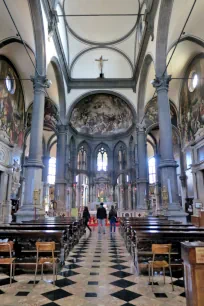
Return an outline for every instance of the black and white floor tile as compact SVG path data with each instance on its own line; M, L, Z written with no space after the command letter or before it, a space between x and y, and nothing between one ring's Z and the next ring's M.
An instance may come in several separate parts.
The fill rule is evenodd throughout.
M99 236L95 228L91 235L87 234L83 236L79 243L72 251L67 259L65 265L58 274L58 278L54 286L51 274L45 274L43 280L40 280L40 274L34 287L34 275L17 270L15 280L10 287L8 274L0 273L0 286L1 306L18 306L62 306L66 305L73 306L150 306L182 306L186 305L184 285L182 275L175 273L173 279L175 291L172 291L172 287L170 277L166 276L166 284L164 285L162 276L155 275L154 279L153 290L150 282L147 276L136 276L135 269L132 260L125 247L123 239L118 232L111 236L108 232Z

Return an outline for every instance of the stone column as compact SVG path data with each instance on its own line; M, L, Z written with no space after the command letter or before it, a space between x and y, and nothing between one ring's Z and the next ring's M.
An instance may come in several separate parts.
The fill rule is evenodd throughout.
M167 75L163 75L165 76L158 77L154 80L153 85L156 89L157 93L158 105L159 121L160 143L160 150L161 158L159 167L161 171L161 188L165 187L168 191L169 197L169 203L167 215L169 216L169 219L179 219L185 223L185 213L181 209L179 204L179 200L177 180L177 176L176 172L177 164L173 156L172 131L172 127L170 113L170 106L168 96L168 90L169 84L171 77ZM177 213L181 210L181 214Z
M37 74L35 78L32 79L33 83L34 91L34 99L32 117L31 131L30 144L29 156L27 162L23 167L26 167L25 186L24 200L23 204L19 210L16 215L18 222L25 220L33 220L35 213L35 208L33 200L33 192L35 189L40 190L40 198L36 206L36 216L39 217L44 215L44 211L42 207L42 196L43 192L42 179L42 170L43 166L42 159L42 146L43 132L44 118L45 92L45 88L49 88L49 84L45 76L41 76Z
M137 127L137 160L138 164L137 193L137 210L147 210L145 199L148 196L147 191L148 180L147 173L147 164L146 143L146 139L145 126L142 124L138 124Z
M43 163L44 167L42 172L43 188L43 201L44 201L46 206L48 207L49 203L49 186L48 179L49 165L49 161L50 157L49 155L45 155L44 157L43 155Z
M55 199L57 202L57 212L60 213L65 213L66 211L66 186L67 182L65 178L66 164L66 157L67 137L67 132L68 132L65 125L58 125L57 144L57 150L56 167L56 171L55 192Z

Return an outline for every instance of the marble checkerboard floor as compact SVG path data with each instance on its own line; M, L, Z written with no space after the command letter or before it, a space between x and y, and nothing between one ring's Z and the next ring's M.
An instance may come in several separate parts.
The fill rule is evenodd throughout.
M66 264L58 274L58 278L55 288L52 283L52 274L44 274L44 280L40 280L40 275L38 275L38 281L36 285L33 284L34 274L28 274L21 271L17 271L15 281L10 288L8 275L4 274L0 274L0 306L4 305L15 306L19 305L24 306L55 306L59 305L76 306L129 306L133 305L142 306L175 306L186 305L186 301L185 296L182 276L177 273L173 275L173 279L176 291L172 291L172 287L170 283L170 278L166 276L166 284L164 285L162 276L155 276L154 292L152 289L147 276L136 276L135 269L132 260L125 247L124 242L118 231L111 236L107 228L107 233L99 235L95 227L91 235L88 233L82 237L78 245L72 251L67 259Z

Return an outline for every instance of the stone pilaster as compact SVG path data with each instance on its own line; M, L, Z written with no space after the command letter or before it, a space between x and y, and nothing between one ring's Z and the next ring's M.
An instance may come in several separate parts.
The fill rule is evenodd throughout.
M45 76L41 76L37 74L31 79L33 83L34 93L34 97L31 128L30 145L29 156L27 162L23 167L26 167L25 178L25 187L24 200L23 204L19 210L16 215L17 219L17 222L24 220L30 220L34 218L36 207L36 216L39 217L44 215L42 204L43 187L42 184L42 170L43 166L42 159L42 144L43 134L44 116L45 94L46 94L45 89L51 86ZM33 190L40 190L40 198L34 207L33 196Z
M177 176L176 172L177 164L173 156L172 132L172 128L170 112L170 106L169 102L168 93L169 83L171 79L171 76L166 75L158 77L154 80L153 85L156 89L157 93L158 106L159 120L160 144L160 151L161 157L159 166L161 171L161 187L164 188L164 187L168 190L168 194L169 202L167 214L169 217L169 219L179 219L185 222L185 215L181 208L179 204L179 198L178 191Z
M147 163L146 142L146 137L145 126L142 124L138 124L137 127L137 160L138 164L137 185L137 210L145 210L147 209L145 199L148 195L147 194L148 179L147 172L148 174L147 167Z
M58 125L57 144L57 152L56 171L55 192L55 198L57 202L57 209L58 213L61 213L66 212L66 186L67 182L65 178L66 161L66 157L67 137L67 132L68 132L65 125Z
M11 202L10 197L11 193L12 177L12 169L11 171L5 172L2 175L2 186L4 186L3 193L4 191L4 200L2 201L1 208L1 222L5 224L7 224L11 222L12 220L11 211L12 205L11 207Z
M43 190L43 200L45 204L46 209L48 209L49 201L49 185L48 180L49 164L50 156L48 155L44 155L43 158L43 163L44 167L42 171Z

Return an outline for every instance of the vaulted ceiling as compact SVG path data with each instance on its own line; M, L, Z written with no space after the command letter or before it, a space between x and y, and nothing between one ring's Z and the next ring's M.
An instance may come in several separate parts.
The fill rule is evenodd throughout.
M137 44L137 31L139 18L138 14L142 11L139 0L130 0L126 1L122 0L89 0L88 2L83 0L63 0L61 8L58 6L58 15L64 15L59 17L62 27L62 17L66 31L63 33L68 37L67 57L71 78L95 78L99 77L100 70L99 63L94 59L99 59L102 55L104 59L108 59L104 64L104 76L107 78L132 78L133 74Z

